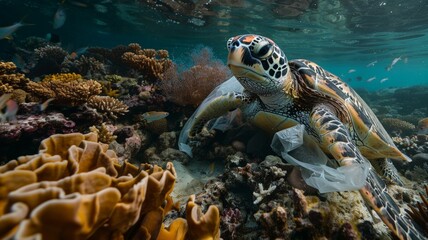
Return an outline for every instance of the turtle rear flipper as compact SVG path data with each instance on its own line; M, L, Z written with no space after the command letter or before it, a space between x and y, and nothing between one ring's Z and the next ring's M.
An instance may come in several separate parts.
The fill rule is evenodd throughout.
M362 155L351 139L349 132L345 126L334 114L330 112L327 106L320 105L314 108L310 116L311 119L310 124L317 132L323 145L339 163L342 166L347 166L355 164L361 164L367 161ZM400 239L425 239L421 232L416 229L410 220L400 213L400 209L386 190L386 185L379 177L372 167L371 167L364 186L359 191L365 200L377 213L390 230Z

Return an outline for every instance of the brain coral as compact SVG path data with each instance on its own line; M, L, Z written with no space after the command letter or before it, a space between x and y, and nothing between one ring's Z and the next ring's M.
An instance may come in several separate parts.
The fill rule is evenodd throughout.
M138 167L128 163L119 164L115 153L106 145L97 142L97 135L92 133L85 135L78 133L55 135L41 142L39 154L20 157L0 167L0 238L29 239L166 239L219 239L219 213L217 207L211 207L204 215L191 197L188 203L186 219L177 219L165 230L162 223L165 212L169 210L172 203L169 195L173 189L176 177L176 173L172 163L168 163L165 170L157 166L143 164Z

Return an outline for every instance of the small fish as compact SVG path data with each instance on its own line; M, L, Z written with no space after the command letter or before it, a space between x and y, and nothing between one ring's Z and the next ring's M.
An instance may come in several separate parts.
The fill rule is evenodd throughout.
M209 164L209 170L208 174L211 175L214 173L215 167L215 162L213 162Z
M150 123L167 117L169 114L168 112L156 111L150 111L143 114L143 119L148 123Z
M54 15L53 24L53 29L57 29L61 28L64 24L66 20L66 14L63 8L61 7L59 7Z
M366 65L366 67L372 67L379 61L376 60Z
M100 13L107 13L108 9L106 6L99 4L94 4L95 10Z
M387 78L382 78L380 81L380 83L382 83L388 80L390 78L385 77Z
M376 77L372 77L368 79L367 78L367 82L371 82L376 79Z
M390 71L396 63L402 59L401 56L400 57L394 58L391 64L386 68L388 72L389 71Z
M6 106L6 109L4 113L0 113L0 121L3 123L9 121L17 120L16 119L16 115L18 111L18 105L14 100L10 99L10 96L6 97L9 98L4 104L2 107ZM7 99L5 98L6 99L1 99L3 100Z
M95 24L99 25L100 26L106 26L109 25L105 22L99 19L94 19Z
M87 8L88 6L88 4L78 1L68 1L69 3L73 5L78 7Z
M60 43L61 39L60 41L60 36L56 34L52 33L47 33L45 38L48 42L55 43Z
M403 60L403 61L406 65L408 62L408 57L405 57Z
M417 127L417 134L420 135L428 135L428 117L426 118L424 118L419 121Z
M84 47L77 49L78 50L72 52L69 57L72 59L75 59L81 56L82 55L87 51L88 47Z
M4 39L11 36L11 34L12 34L20 28L20 27L28 25L32 25L30 24L25 24L21 21L19 22L14 24L10 26L4 27L0 27L0 39Z
M357 71L354 69L350 69L349 68L348 73L352 73Z
M358 81L362 81L362 77L361 76L357 76L356 79Z
M51 102L56 98L50 98L48 99L44 102L41 104L40 105L40 111L42 112L46 110L50 102Z

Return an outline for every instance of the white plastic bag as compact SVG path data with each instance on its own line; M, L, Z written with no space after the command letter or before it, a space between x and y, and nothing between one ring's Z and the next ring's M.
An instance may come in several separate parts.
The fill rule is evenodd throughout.
M277 132L273 138L271 146L273 150L289 163L300 167L303 178L307 184L319 190L321 193L339 191L357 190L363 187L365 183L371 166L367 160L361 164L355 164L348 166L342 166L335 169L326 165L329 160L325 154L317 144L312 144L308 141L303 141L304 135L305 134L304 125L296 125L296 126L286 129Z

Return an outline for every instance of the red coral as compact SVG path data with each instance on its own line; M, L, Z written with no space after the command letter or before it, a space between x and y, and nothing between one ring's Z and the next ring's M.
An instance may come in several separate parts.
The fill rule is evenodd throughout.
M231 76L229 69L220 61L214 60L211 51L207 48L203 48L199 53L191 55L195 65L180 74L178 71L177 66L173 64L165 73L163 81L161 83L161 87L168 100L183 106L188 105L198 106L213 89Z

